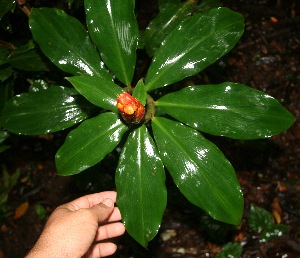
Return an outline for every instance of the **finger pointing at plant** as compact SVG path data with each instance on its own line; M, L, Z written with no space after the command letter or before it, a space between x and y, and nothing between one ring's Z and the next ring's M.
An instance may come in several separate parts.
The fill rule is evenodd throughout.
M118 208L113 206L116 199L116 192L108 191L84 196L73 201L60 206L51 214L39 239L26 258L41 257L80 257L84 256L89 257L102 257L110 255L115 252L117 247L114 243L108 242L103 243L100 241L122 235L125 230L124 225L120 222L121 216ZM99 227L99 223L108 223L104 225Z

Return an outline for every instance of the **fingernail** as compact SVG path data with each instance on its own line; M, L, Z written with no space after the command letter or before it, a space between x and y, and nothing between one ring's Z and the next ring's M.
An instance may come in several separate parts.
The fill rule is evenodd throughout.
M102 203L108 207L112 207L114 204L114 203L111 199L107 198L108 199L105 199Z

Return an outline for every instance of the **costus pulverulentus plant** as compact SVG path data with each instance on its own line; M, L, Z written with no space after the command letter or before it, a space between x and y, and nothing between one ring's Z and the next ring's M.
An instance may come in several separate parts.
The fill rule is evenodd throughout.
M236 225L240 223L243 209L243 195L233 167L216 145L204 137L202 133L245 140L266 138L284 131L293 124L294 118L277 100L262 92L241 84L230 82L216 84L186 86L177 91L166 93L165 88L200 72L230 51L240 39L244 29L244 20L241 15L227 8L215 6L217 1L199 1L194 0L180 1L159 1L159 14L149 24L145 31L140 34L135 11L135 0L85 0L86 29L78 20L59 9L43 8L33 8L28 22L34 39L42 51L55 65L68 74L65 85L54 86L17 95L6 104L1 115L1 126L14 133L32 135L51 133L73 127L55 157L58 174L65 176L79 173L98 163L117 147L121 149L115 177L118 195L117 200L126 229L133 238L144 246L157 234L167 202L167 190L165 184L165 174L169 173L182 194L192 203L205 211L214 219ZM149 69L136 84L134 80L137 46L142 46L152 59Z

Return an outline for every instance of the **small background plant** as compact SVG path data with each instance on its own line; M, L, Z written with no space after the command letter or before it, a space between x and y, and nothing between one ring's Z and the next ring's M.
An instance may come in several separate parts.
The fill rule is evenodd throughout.
M0 181L0 223L2 223L3 219L8 216L12 214L12 211L8 204L9 195L13 188L18 182L20 175L20 170L18 169L11 175L8 174L6 167L2 166L2 177Z
M138 45L138 32L134 15L132 2L124 1L122 8L113 1L109 1L111 9L97 4L95 1L85 1L88 29L93 43L89 40L89 36L78 21L60 10L48 9L33 9L30 16L30 26L35 40L51 61L64 71L76 75L67 79L75 87L51 85L45 89L23 94L14 98L6 105L1 117L2 126L15 133L36 134L55 132L83 122L69 134L65 143L56 154L58 172L63 176L78 173L96 164L117 146L122 147L116 178L119 205L128 231L143 247L156 235L166 204L165 178L163 164L170 173L178 187L188 200L200 207L216 219L237 225L242 217L243 201L240 187L232 167L222 153L216 146L201 135L199 131L211 134L239 139L265 138L283 131L293 123L294 119L276 100L265 94L243 85L229 82L216 85L194 86L187 87L177 92L165 94L161 89L173 84L188 76L198 73L224 55L236 44L243 32L243 17L225 8L214 8L203 1L199 6L193 1L173 4L161 2L159 19L188 10L178 22L170 25L163 36L153 44L150 34L158 31L154 19L145 32L144 44L149 55L154 57L144 80L138 80L134 88L133 76L135 65L135 52ZM137 121L134 113L132 125L120 116L117 107L117 98L125 91L131 93L141 104L146 106L146 115L141 121ZM107 68L113 73L122 87L115 84ZM215 18L217 22L198 31ZM127 31L120 21L124 21L131 29ZM92 44L96 45L100 55L99 57ZM103 16L96 16L100 9ZM168 24L170 18L162 21ZM202 198L208 194L212 198ZM185 45L187 37L190 44ZM176 91L183 87L177 85ZM37 107L41 111L36 113Z

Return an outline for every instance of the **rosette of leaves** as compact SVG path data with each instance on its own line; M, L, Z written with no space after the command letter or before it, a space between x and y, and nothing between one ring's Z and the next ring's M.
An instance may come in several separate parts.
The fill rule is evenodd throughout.
M12 132L23 134L40 134L58 131L79 124L69 134L56 155L57 170L59 175L70 175L78 173L98 163L118 145L122 148L120 155L115 178L118 195L117 200L126 229L133 238L144 246L157 234L167 202L167 192L165 184L165 172L170 173L175 183L184 196L192 203L201 208L215 219L232 224L240 224L243 208L243 196L233 167L217 147L203 136L200 132L239 139L253 139L270 137L287 129L294 121L294 117L272 97L244 85L228 82L217 85L206 85L190 86L154 99L153 91L157 97L160 89L200 72L232 49L241 37L244 27L244 20L241 15L226 8L206 8L204 12L194 1L181 2L161 1L160 12L164 13L166 20L159 16L150 23L145 33L145 47L154 56L144 80L140 80L135 87L132 82L135 69L136 53L139 37L138 25L135 14L135 5L133 0L85 0L85 6L87 31L78 20L61 10L44 8L32 9L29 22L33 37L47 57L62 70L72 75L67 78L74 88L55 86L33 93L25 93L15 97L6 105L1 117L1 125ZM117 99L125 92L132 94L135 102L145 106L145 116L140 120L123 119L117 106ZM149 35L155 34L159 26L160 36L152 40Z

